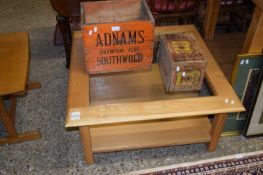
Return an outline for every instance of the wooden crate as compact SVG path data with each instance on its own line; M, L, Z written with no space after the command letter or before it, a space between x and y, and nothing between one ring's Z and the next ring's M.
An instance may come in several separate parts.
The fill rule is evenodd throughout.
M193 34L189 33L177 33L175 34L167 34L162 36L157 53L157 56L164 85L167 92L190 91L200 90L203 82L204 74L206 66L206 60L203 55L195 39Z
M86 68L88 74L104 73L143 69L150 68L152 63L153 51L154 20L145 0L114 0L112 1L88 2L81 3L81 22Z

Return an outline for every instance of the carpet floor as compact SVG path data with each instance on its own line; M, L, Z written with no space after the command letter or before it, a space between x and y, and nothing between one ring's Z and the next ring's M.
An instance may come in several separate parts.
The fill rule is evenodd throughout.
M126 173L124 175L187 175L185 174L192 175L210 175L214 174L227 175L259 175L263 174L263 151L255 151L257 152L244 153L227 156L217 158L202 160L194 162L189 162L180 164L161 167L132 172Z

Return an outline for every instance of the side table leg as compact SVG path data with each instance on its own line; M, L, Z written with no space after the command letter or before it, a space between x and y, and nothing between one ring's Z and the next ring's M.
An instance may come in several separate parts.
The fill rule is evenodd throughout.
M6 110L4 104L3 98L1 96L0 99L0 116L1 120L3 123L3 124L7 131L8 135L8 137L16 137L17 135L16 129L15 128L15 124L13 120L14 119L10 117L8 112ZM11 111L10 113L12 113Z
M242 49L242 53L256 53L256 52L260 53L262 48L263 48L262 34L263 28L263 12L259 7L255 7L255 11L247 33L246 36L246 38Z
M15 126L15 122L16 108L17 100L15 96L11 96L10 99L10 104L11 102L10 107L9 111L8 109L7 111L13 123L13 126Z
M85 157L87 164L91 164L94 163L93 155L92 150L92 143L90 133L90 128L87 126L81 126L80 128L79 126L80 134L81 138L84 151L85 155Z
M220 0L208 0L207 3L207 4L203 26L204 38L207 40L211 40L213 39L216 27L217 20L220 8Z
M208 144L208 150L212 152L215 151L220 137L224 126L225 121L227 118L227 114L216 114L213 121L212 126L210 133L211 139L209 143Z
M2 97L0 97L0 119L4 126L7 132L7 137L0 138L0 145L10 144L19 143L24 141L28 141L42 138L40 133L35 131L21 134L18 134L15 127L15 116L11 116L11 115L15 115L15 111L12 111L13 110L15 110L16 101L15 97L12 97L11 100L11 105L13 105L11 108L11 111L9 110L6 109Z
M27 81L26 88L28 90L38 89L41 88L41 83L39 82L33 81L29 81L28 83Z
M63 16L58 14L56 18L61 34L62 32L63 39L66 55L66 67L69 68L70 64L71 49L72 41L72 37L71 30L70 26L69 17Z

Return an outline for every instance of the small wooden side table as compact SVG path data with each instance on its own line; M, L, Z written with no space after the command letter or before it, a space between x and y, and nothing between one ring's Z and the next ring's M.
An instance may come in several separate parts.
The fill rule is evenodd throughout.
M81 139L84 149L87 164L93 163L93 153L145 148L196 143L208 143L208 151L215 151L221 133L223 128L227 113L243 111L245 110L229 83L222 72L196 29L193 25L181 26L164 26L155 28L155 39L158 40L161 34L180 32L190 32L195 35L197 42L208 62L206 73L206 80L214 96L200 97L194 92L174 94L166 94L164 90L158 67L158 65L153 65L151 70L90 76L86 74L85 69L81 32L74 32L71 62L69 77L67 108L66 127L79 127ZM214 114L214 118L211 125L207 115Z
M0 120L3 124L6 130L8 135L4 138L0 138L0 145L17 143L25 141L33 140L41 138L41 134L37 131L20 134L17 133L15 126L16 100L17 96L23 94L28 90L33 89L40 88L41 84L37 82L27 82L28 75L29 59L29 45L28 34L25 32L19 32L17 33L0 34ZM6 98L10 101L10 105L9 109L4 102Z
M261 53L263 48L263 1L261 0L253 0L253 1L255 4L255 9L252 20L249 27L243 47L242 52L243 53Z

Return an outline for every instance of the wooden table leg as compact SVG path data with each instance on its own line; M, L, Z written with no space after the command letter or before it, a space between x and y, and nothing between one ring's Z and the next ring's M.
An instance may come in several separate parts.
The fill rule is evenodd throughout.
M29 90L37 89L41 88L41 83L36 81L29 81L28 83L27 81L26 89Z
M92 164L94 162L92 150L92 143L90 133L90 128L87 126L81 126L80 128L79 126L80 134L81 138L84 151L85 155L85 157L87 164Z
M32 90L41 88L41 83L36 81L30 81L26 83L26 88L27 92L28 90ZM27 94L26 93L26 91L22 92L19 92L12 95L13 96L19 96Z
M10 110L6 110L3 99L3 97L0 97L0 118L8 134L9 135L5 138L0 138L0 145L17 143L25 141L33 140L42 138L41 137L41 134L38 132L31 132L23 134L18 134L15 128L15 116L11 116L15 114L14 110L16 109L16 101L15 97L11 97L11 105Z
M8 111L9 116L10 116L14 126L15 126L15 120L16 110L16 106L17 100L15 96L11 96L10 99L10 109Z
M223 129L224 127L225 120L227 119L227 114L216 114L213 120L211 131L210 130L211 139L208 145L208 150L212 152L215 151L220 137Z
M69 68L70 64L71 49L72 41L72 37L71 30L70 26L69 17L63 16L59 14L58 14L56 18L58 25L58 26L63 37L63 39L66 55L66 67Z
M10 116L8 112L6 110L4 104L3 98L1 96L0 99L0 115L1 121L2 121L4 126L8 133L8 136L11 137L15 137L17 134L16 129L15 129L13 120Z
M216 27L217 20L220 8L220 0L208 0L207 2L207 6L204 20L203 24L204 36L205 40L211 40L213 39Z
M259 53L262 51L263 47L263 12L260 8L256 6L255 9L252 20L249 27L243 47L242 52L243 53Z

